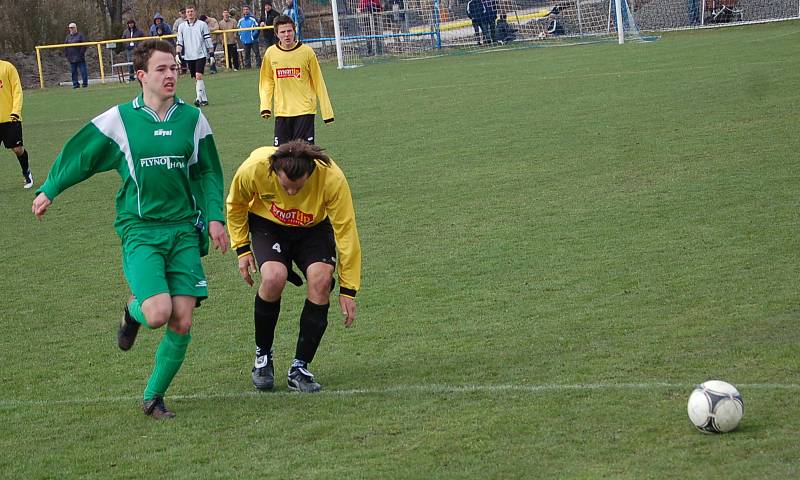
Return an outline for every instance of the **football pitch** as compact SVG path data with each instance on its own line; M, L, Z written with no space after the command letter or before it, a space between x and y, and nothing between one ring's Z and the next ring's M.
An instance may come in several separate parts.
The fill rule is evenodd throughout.
M800 476L800 87L800 22L665 34L657 43L526 49L382 64L346 71L323 66L337 121L331 126L317 125L317 140L349 175L365 261L355 326L343 329L337 306L331 307L328 331L311 368L324 388L318 395L289 394L283 378L294 352L304 290L287 286L275 341L276 392L259 394L251 385L254 291L239 278L234 254L211 253L205 260L211 296L197 311L187 358L166 397L176 419L159 423L141 414L139 402L163 330L141 332L131 352L116 347L116 329L127 293L113 220L118 177L114 171L94 177L59 196L42 222L36 221L13 154L0 152L0 215L7 230L0 237L0 478L631 478L795 478ZM77 90L58 88L25 92L24 133L38 187L66 139L99 112L134 97L136 85L110 85ZM256 71L206 76L210 106L204 109L215 134L227 181L253 148L271 143L273 122L259 119ZM744 398L745 416L737 431L722 435L702 435L689 423L685 403L694 385L713 377L736 384ZM178 94L193 101L193 83L182 77Z

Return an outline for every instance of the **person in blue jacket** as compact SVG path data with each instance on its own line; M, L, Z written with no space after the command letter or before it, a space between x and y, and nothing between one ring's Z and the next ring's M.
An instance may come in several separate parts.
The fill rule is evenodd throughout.
M241 42L243 46L244 54L244 66L248 69L252 68L252 59L251 55L254 53L258 69L261 65L261 56L258 42L259 30L246 30L238 33ZM249 5L243 5L242 10L242 17L238 23L238 28L247 28L258 27L258 21L252 14Z

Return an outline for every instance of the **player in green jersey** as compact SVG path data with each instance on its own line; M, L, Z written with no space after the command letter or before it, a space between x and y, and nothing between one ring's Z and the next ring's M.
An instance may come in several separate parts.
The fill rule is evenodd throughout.
M200 110L183 102L175 94L178 71L173 46L163 40L150 40L139 43L134 52L134 67L143 92L131 102L118 105L99 115L69 139L52 166L47 179L38 191L32 206L33 213L41 220L56 195L99 172L116 170L123 181L117 196L115 228L122 241L123 270L133 295L126 306L118 332L118 346L125 351L132 346L141 324L151 329L168 326L155 354L155 365L144 392L143 410L145 414L159 419L173 417L174 413L167 409L163 400L166 390L183 363L190 338L193 310L200 300L207 298L207 283L200 258L207 253L209 241L224 254L227 249L228 240L224 224L223 174L210 126Z

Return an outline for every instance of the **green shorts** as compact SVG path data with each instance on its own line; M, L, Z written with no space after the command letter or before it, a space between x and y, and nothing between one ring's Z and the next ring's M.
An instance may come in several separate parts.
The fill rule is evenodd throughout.
M196 297L199 301L208 297L207 283L200 257L198 231L191 225L152 227L150 228L134 228L127 231L122 241L123 267L126 279L134 296L141 301L159 293L168 293L172 296L181 295Z

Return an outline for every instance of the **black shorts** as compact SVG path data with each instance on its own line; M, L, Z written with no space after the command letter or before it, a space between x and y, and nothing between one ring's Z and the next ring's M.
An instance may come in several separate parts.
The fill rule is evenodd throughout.
M328 218L316 225L309 227L293 227L280 225L257 215L250 213L248 217L252 251L260 268L266 261L276 261L284 264L290 270L292 262L305 274L309 265L320 262L336 266L336 247L334 233L330 222Z
M276 117L275 120L274 146L278 146L292 140L299 139L303 140L310 144L314 144L315 130L314 131L315 114L307 114L291 117Z
M0 144L4 144L6 148L10 149L13 148L23 146L22 122L6 122L4 123L0 123Z
M202 58L194 60L186 60L187 66L190 74L193 78L196 73L204 74L204 70L206 62L206 58Z

